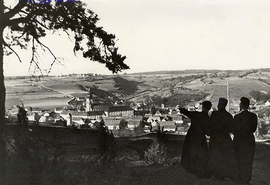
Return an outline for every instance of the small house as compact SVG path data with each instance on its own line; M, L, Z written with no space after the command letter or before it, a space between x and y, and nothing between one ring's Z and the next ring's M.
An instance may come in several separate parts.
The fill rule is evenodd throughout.
M128 129L129 129L133 130L134 128L139 126L139 125L142 120L142 116L137 116L135 117L130 118L132 119L127 120L128 122Z
M174 131L172 132L176 131L176 125L174 121L160 121L159 123L162 131L167 131L171 132Z
M268 100L263 104L266 106L270 106L270 99Z
M97 111L81 112L73 110L63 110L60 115L61 116L66 120L68 121L68 125L73 123L73 121L77 122L79 124L84 124L83 119L99 119L100 117L104 117L105 115L104 111Z
M147 120L147 122L151 123L156 121L160 122L158 121L161 121L160 116L154 115L155 116L150 116Z
M109 130L114 130L119 129L120 120L119 119L111 118L104 118L105 125L107 126Z

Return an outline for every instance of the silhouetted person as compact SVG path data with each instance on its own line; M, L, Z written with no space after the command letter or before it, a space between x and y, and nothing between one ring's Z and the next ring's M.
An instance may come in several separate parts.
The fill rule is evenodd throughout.
M225 110L228 101L224 98L219 98L218 109L217 111L213 111L210 120L208 124L208 135L210 136L209 145L209 159L207 167L209 171L209 175L213 175L218 178L229 178L234 179L237 177L236 164L234 150L232 140L229 134L232 132L233 120L233 116Z
M188 171L197 175L201 177L205 175L205 166L207 162L207 147L206 134L207 124L210 118L208 114L208 112L211 108L212 105L210 101L204 101L202 104L202 112L193 111L189 111L183 108L179 109L181 113L187 116L191 119L191 125L186 135L185 140L183 146L181 158L181 166L187 170Z
M27 111L24 109L25 108L18 105L17 107L18 109L18 115L17 113L18 123L19 125L24 127L27 128L28 124Z
M242 181L247 182L251 180L252 172L252 166L254 157L255 145L255 138L253 133L256 131L257 125L257 115L248 111L249 105L250 103L248 98L243 97L241 98L240 107L241 113L238 114L234 116L234 128L233 135L234 133L234 138L233 143L234 141L236 159L237 165L239 172L241 182Z
M37 125L39 124L39 121L40 117L38 113L36 111L34 114L34 124Z

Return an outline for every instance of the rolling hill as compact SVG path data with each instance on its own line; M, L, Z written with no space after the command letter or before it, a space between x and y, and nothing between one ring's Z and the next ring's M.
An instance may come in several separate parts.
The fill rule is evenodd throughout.
M44 77L39 81L31 81L26 78L6 78L7 99L6 106L8 108L14 105L21 104L20 99L26 106L50 108L65 106L67 101L74 96L87 96L88 92L81 86L94 87L99 94L103 94L103 98L112 95L122 100L137 102L143 102L147 97L155 96L166 97L168 98L177 96L181 99L184 94L204 94L203 97L210 97L214 106L217 104L218 98L227 96L227 79L229 79L230 91L230 99L237 100L243 96L251 98L250 91L259 91L269 92L270 88L268 82L270 83L270 69L263 69L259 70L224 71L218 70L195 70L173 71L165 71L119 75L81 76L75 76L73 75L61 77Z

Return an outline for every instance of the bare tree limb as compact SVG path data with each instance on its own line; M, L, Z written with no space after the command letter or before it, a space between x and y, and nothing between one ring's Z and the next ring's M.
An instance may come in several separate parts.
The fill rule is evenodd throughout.
M11 18L19 12L20 12L21 9L27 4L27 0L20 0L16 6L12 9L9 11L5 13L4 12L4 16L3 18L7 20Z
M45 45L37 39L35 39L37 42L39 44L47 50L48 50L51 55L53 56L53 60L50 65L50 67L47 74L49 74L50 73L53 66L57 61L59 64L64 65L59 61L58 57L56 57L49 47Z
M12 48L3 40L3 42L4 46L5 46L11 50L17 57L20 63L21 62L22 64L22 61L20 57L16 51Z
M28 19L32 17L28 15L29 16L23 17L12 19L7 22L7 26L15 26L21 23L24 23L28 21L26 20L30 20Z
M36 49L34 43L35 45L35 40L36 40L33 36L32 41L32 57L30 61L29 70L29 75L30 73L30 69L34 62L36 68L40 71L41 75L43 75L42 70L38 64L39 63L35 61L35 59Z

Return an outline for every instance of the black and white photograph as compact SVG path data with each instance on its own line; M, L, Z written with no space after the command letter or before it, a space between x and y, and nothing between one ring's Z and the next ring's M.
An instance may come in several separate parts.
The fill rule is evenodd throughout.
M270 16L270 0L264 0L18 0L0 0L0 185L242 185L246 184L257 185L270 184Z

